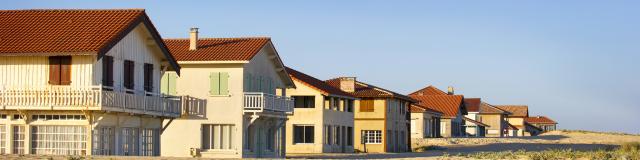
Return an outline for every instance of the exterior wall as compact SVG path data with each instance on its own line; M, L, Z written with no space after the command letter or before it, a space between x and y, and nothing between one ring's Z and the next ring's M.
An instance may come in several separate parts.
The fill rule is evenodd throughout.
M411 113L411 133L411 138L426 138L433 137L433 132L439 132L438 130L434 130L438 124L436 124L436 119L439 117L429 112L423 112L421 113Z
M479 114L480 120L481 122L486 124L490 126L486 128L487 132L486 136L489 137L502 137L502 131L506 128L503 121L504 117L502 114L481 114L480 116Z
M360 100L356 100L354 110L355 108L355 119L354 123L355 127L354 131L355 147L356 150L376 153L387 152L402 152L408 150L408 146L409 132L408 127L411 123L405 119L409 111L402 112L405 114L400 114L399 107L400 109L400 100L383 98L374 99L374 112L360 112ZM382 132L382 144L361 144L362 132L364 130L378 130ZM398 135L396 139L396 134L388 134L391 133L397 133L403 133L404 138ZM408 110L408 103L404 103L404 110Z
M408 151L410 147L408 146L410 137L410 132L409 127L411 122L407 120L407 116L410 116L408 111L409 103L403 100L397 99L387 99L387 103L386 126L386 134L385 138L387 146L387 152L403 152Z
M462 136L463 132L462 127L463 129L463 120L462 120L459 115L458 117L451 119L453 118L445 118L441 119L441 136L444 137L458 137ZM457 122L457 126L456 124Z
M191 157L190 148L202 148L202 136L201 129L204 124L216 124L233 125L232 138L231 143L232 149L224 150L203 150L199 156L210 158L231 158L254 157L280 157L283 155L284 147L277 150L267 152L263 143L256 140L265 140L266 132L270 129L278 129L284 127L284 115L280 117L275 117L261 116L253 121L251 115L244 113L243 102L244 92L261 92L256 88L248 88L245 79L249 75L266 77L274 80L273 86L280 88L285 88L284 83L275 70L275 65L267 56L268 49L263 48L252 60L245 64L240 63L232 64L181 64L181 75L176 81L176 89L178 95L187 95L206 100L204 116L191 116L173 120L170 125L164 132L162 136L162 156L183 157ZM212 72L225 72L229 73L228 87L229 91L229 95L209 95L209 74ZM249 126L251 126L251 131L264 134L252 134L253 144L246 144L248 135ZM276 143L284 145L284 131L278 132ZM259 148L247 149L247 145ZM275 95L275 90L269 92ZM185 133L190 133L189 136L184 136ZM165 121L165 126L169 123Z
M325 126L346 126L354 128L354 116L353 112L347 112L342 109L338 111L334 109L328 109L328 104L323 94L317 90L297 81L293 81L297 87L296 89L287 89L287 94L289 97L294 96L315 96L315 108L294 108L294 114L288 116L286 131L286 153L318 153L341 152L353 152L353 145L349 146L346 145L346 132L343 130L343 137L339 138L343 141L342 145L326 144ZM314 125L314 142L311 144L294 143L293 125ZM329 96L328 98L336 98L343 99L339 102L342 102L346 99L342 98ZM344 108L343 103L340 103L340 108Z
M0 59L0 86L9 87L42 87L51 86L48 84L49 76L49 62L48 57L42 56L31 56L27 57L21 56L2 56ZM94 63L95 63L95 56L72 56L71 81L70 87L88 87L95 84L92 79Z
M524 118L520 117L508 117L507 120L509 123L517 127L518 127L519 131L518 129L516 136L525 136L525 131Z

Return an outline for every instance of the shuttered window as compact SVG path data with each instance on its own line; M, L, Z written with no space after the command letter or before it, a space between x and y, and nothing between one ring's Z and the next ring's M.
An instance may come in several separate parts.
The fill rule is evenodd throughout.
M209 77L210 81L210 95L229 95L229 88L228 84L229 78L229 73L227 72L212 72Z
M144 87L145 91L150 92L152 92L153 88L153 64L145 63L144 66Z
M362 112L374 112L374 101L372 100L361 100L360 103L360 107L359 111Z
M70 85L71 81L71 56L55 56L53 57L49 57L49 84L56 85Z
M102 59L102 84L105 86L113 86L113 62L114 60L112 56L104 56Z
M123 74L124 85L126 89L134 89L134 62L129 60L125 60L124 63L124 67Z
M166 94L172 95L176 95L177 94L176 87L177 77L178 77L176 73L165 73L161 80L161 93Z

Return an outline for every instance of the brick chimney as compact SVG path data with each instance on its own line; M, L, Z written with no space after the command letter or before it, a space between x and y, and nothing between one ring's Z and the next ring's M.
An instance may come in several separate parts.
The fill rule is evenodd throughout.
M190 29L190 36L189 41L190 43L189 50L193 51L197 50L198 31L198 30L199 29L194 27Z
M340 82L340 89L346 92L353 93L351 92L355 92L355 85L356 77L341 77L339 78Z
M451 85L450 87L449 85L447 94L450 95L454 95L454 89Z

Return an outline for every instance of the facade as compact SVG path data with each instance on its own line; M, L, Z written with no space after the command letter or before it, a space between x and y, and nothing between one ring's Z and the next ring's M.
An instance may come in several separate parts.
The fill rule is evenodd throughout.
M167 71L179 71L179 67L165 45L144 11L135 9L133 10L14 10L0 11L0 36L0 96L0 153L8 154L83 155L158 156L163 122L180 116L180 98L167 98L160 95L160 77Z
M332 87L325 82L303 73L287 67L287 71L293 80L297 88L293 89L287 89L286 93L288 97L292 97L295 101L294 106L294 114L288 115L286 125L286 143L287 153L354 153L354 105L356 98L345 92L337 88Z
M440 137L440 118L443 113L429 108L424 106L421 106L417 104L413 104L410 106L411 118L411 122L410 120L411 126L410 125L411 133L411 138L431 138Z
M552 131L556 130L557 122L545 116L531 116L533 117L529 117L525 118L525 122L534 126L542 130L542 132Z
M507 117L507 122L517 128L517 130L513 130L509 131L510 132L516 131L516 134L511 136L523 136L530 135L527 130L524 119L529 116L528 111L528 106L524 105L496 105L494 106L509 113Z
M173 76L172 72L162 78L162 91L168 94L177 95L189 95L197 99L192 107L186 108L182 117L166 123L171 125L165 129L161 139L163 144L161 156L174 157L236 158L251 158L255 157L282 158L285 154L285 127L287 115L293 113L293 100L286 97L286 89L296 87L287 73L270 39L261 37L251 38L198 38L197 28L191 28L190 39L168 39L164 41L182 68L180 77Z
M405 152L410 151L410 138L409 134L410 120L409 105L415 101L409 97L378 87L363 82L357 81L355 77L341 77L325 81L330 85L350 94L360 99L355 101L354 120L354 140L355 144L354 149L361 152Z
M465 128L465 121L463 117L467 114L467 110L465 105L463 101L464 97L461 95L454 95L452 87L448 93L446 93L432 86L429 86L422 89L412 93L409 96L414 99L418 100L418 104L422 106L426 106L432 109L443 113L440 120L440 135L443 137L462 137L466 136Z
M481 134L476 134L481 131L480 127L476 127L477 123L471 121L467 121L467 127L466 131L469 136L481 136L479 135L490 137L504 137L507 129L507 120L508 112L502 110L483 101L479 98L465 98L465 103L467 107L468 113L465 117L478 122L482 123L477 125L483 126L484 130Z

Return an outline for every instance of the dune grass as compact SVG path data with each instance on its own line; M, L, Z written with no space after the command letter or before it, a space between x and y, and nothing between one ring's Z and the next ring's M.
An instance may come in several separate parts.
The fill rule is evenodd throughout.
M517 151L489 152L481 152L469 154L460 154L454 156L476 159L528 159L535 160L568 159L596 159L600 160L627 159L634 159L632 160L640 159L640 142L629 142L623 144L618 147L612 148L607 148L598 150L590 151L577 151L570 149L554 149L542 151L530 152L522 150Z

